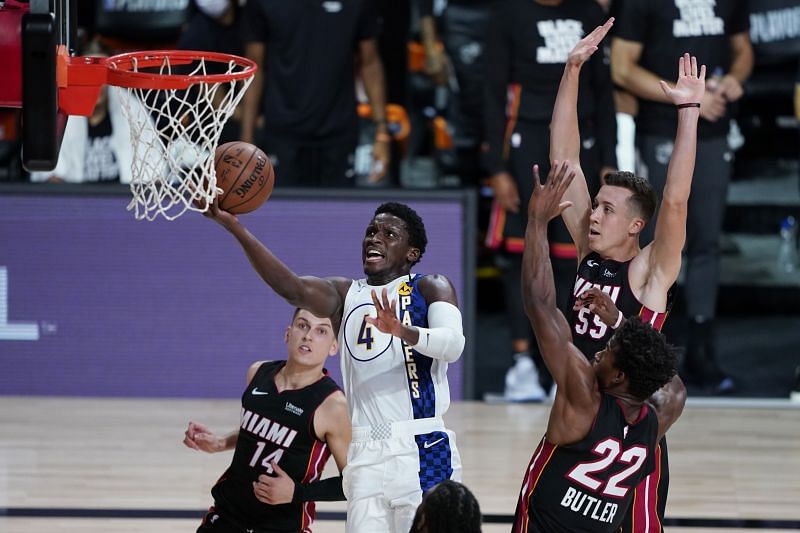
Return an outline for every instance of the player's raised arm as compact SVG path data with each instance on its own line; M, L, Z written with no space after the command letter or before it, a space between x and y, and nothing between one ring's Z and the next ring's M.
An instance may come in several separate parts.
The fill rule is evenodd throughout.
M562 217L578 250L578 259L579 263L588 253L589 216L591 212L591 200L584 175L580 165L580 139L577 106L580 70L583 65L592 55L613 24L613 17L602 26L598 27L580 41L569 54L557 95L550 126L551 139L550 148L550 161L572 161L576 176L565 193L564 200L572 203L572 207L564 210Z
M679 59L678 78L675 86L671 87L664 81L660 82L662 90L671 103L675 105L678 116L678 123L673 152L669 163L666 181L658 214L653 242L643 251L647 261L649 275L647 284L655 290L666 291L677 278L680 270L682 250L686 239L686 225L688 210L688 204L695 164L697 137L697 127L700 114L700 103L705 92L705 65L698 69L697 58L686 53Z
M554 281L547 237L547 223L571 205L560 200L575 174L567 162L553 162L546 184L541 185L537 166L534 167L534 188L528 206L528 223L526 231L522 270L522 294L525 311L531 322L542 356L558 387L558 394L567 398L567 403L578 407L591 405L597 382L590 364L584 355L573 345L571 330L566 319L557 306Z
M213 219L226 229L238 240L254 269L259 275L275 292L286 300L290 305L308 310L318 317L330 317L339 313L343 305L344 297L351 281L343 278L321 278L310 276L298 276L279 259L242 224L236 216L218 208L215 202L205 214Z

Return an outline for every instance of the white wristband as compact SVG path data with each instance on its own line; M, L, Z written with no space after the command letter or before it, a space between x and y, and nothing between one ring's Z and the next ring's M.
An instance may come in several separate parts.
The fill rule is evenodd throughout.
M612 327L612 329L618 329L621 325L624 320L623 312L619 311L618 310L618 317L615 323Z

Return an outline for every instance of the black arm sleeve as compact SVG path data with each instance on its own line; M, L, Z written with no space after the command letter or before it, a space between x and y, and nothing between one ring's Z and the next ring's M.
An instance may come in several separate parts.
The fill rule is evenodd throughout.
M504 155L505 131L507 119L505 110L507 99L507 90L510 74L511 47L507 37L509 32L505 25L504 13L498 9L494 9L491 13L486 34L484 63L485 67L485 79L483 100L485 127L484 136L485 140L484 165L490 176L506 170Z
M318 481L306 484L299 483L295 483L295 488L293 501L307 502L310 501L343 501L346 499L342 487L342 475L334 477L331 477Z

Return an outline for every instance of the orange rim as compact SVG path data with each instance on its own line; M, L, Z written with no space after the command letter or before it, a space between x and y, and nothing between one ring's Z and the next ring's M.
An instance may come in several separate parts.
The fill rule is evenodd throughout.
M256 63L249 59L234 55L206 51L162 50L158 51L142 51L125 53L110 57L105 60L108 69L107 84L121 87L145 89L184 89L196 83L223 83L247 79L253 76L258 68ZM166 59L171 67L189 64L196 61L204 60L208 62L228 64L232 62L241 69L236 72L224 74L195 75L173 74L153 72L142 72L137 69L157 67L163 66Z

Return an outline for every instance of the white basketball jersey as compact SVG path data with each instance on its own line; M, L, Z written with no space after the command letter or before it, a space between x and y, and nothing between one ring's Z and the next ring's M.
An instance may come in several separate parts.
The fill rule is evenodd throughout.
M442 416L449 407L450 395L446 372L448 363L419 354L399 338L382 332L364 320L366 316L376 317L376 311L370 295L374 289L380 298L383 287L387 288L389 300L396 300L398 317L405 325L427 327L427 305L417 286L423 275L409 274L382 286L370 286L364 279L353 281L345 299L340 339L341 366L344 389L350 409L353 426L373 426L387 423Z

